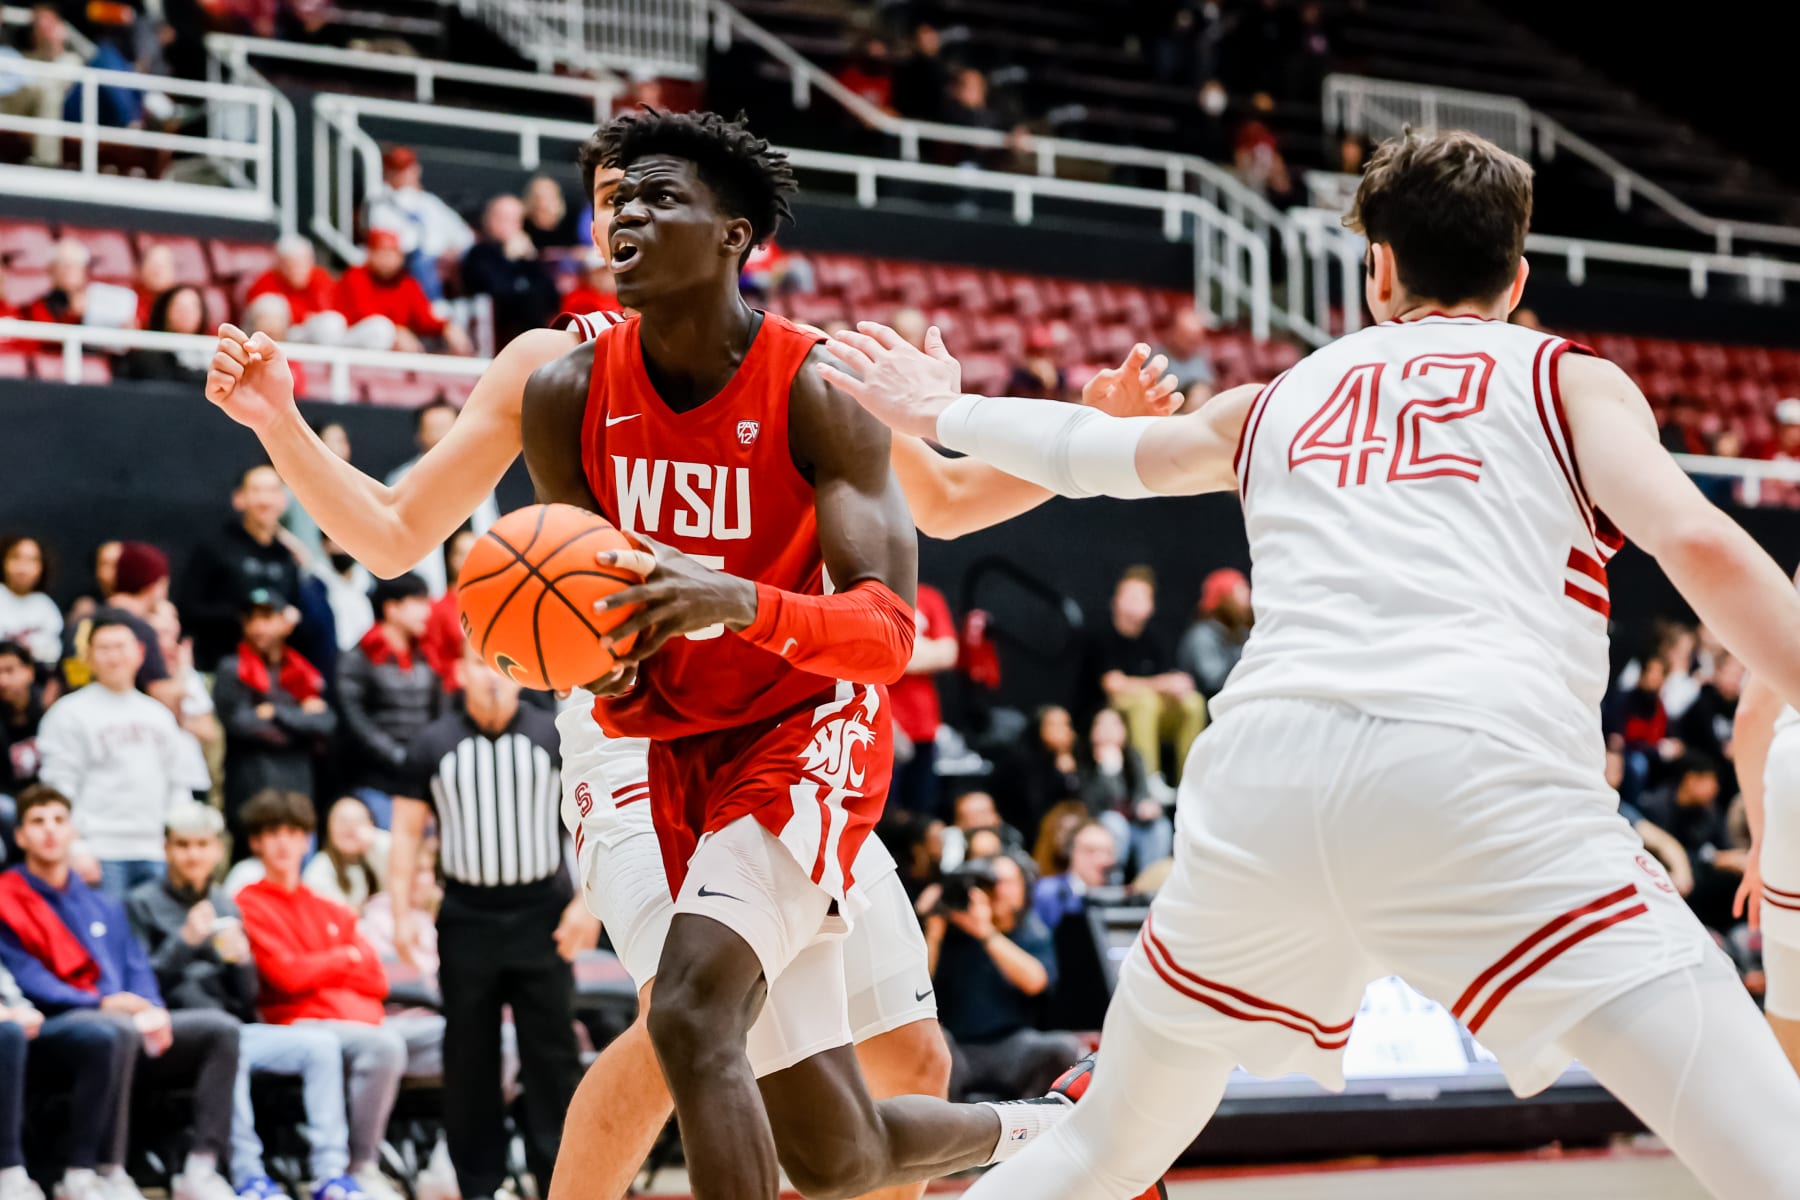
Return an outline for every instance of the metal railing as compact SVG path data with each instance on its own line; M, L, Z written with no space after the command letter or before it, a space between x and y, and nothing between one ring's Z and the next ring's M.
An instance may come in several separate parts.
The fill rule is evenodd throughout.
M1703 479L1721 479L1734 481L1735 500L1743 506L1755 507L1767 502L1800 507L1800 460L1766 460L1684 454L1672 454L1675 462L1688 474ZM1773 496L1765 485L1771 483L1795 486L1778 488Z
M848 178L858 204L869 209L881 202L883 185L934 185L961 194L982 193L1007 195L1015 221L1030 223L1039 200L1074 200L1102 209L1126 209L1159 214L1165 236L1172 241L1191 236L1199 307L1229 322L1245 314L1256 337L1270 336L1272 312L1268 245L1249 228L1202 197L1182 192L1137 188L800 149L785 150L795 168ZM498 132L516 137L519 165L529 170L539 166L545 141L580 143L592 135L590 127L578 123L323 93L314 97L314 233L335 250L354 249L355 197L379 174L378 147L361 125L362 117Z
M1613 184L1615 204L1620 212L1628 211L1634 198L1640 196L1688 228L1712 239L1717 253L1728 255L1739 242L1800 247L1800 229L1783 225L1721 219L1707 216L1648 178L1517 98L1333 73L1325 81L1322 99L1326 132L1342 131L1385 137L1397 134L1409 124L1425 129L1448 127L1468 128L1525 157L1535 156L1548 162L1564 149L1608 177Z
M596 71L592 79L483 67L397 54L390 54L213 33L207 37L209 71L242 71L250 68L253 59L299 62L411 79L416 101L434 103L439 81L591 99L597 121L606 118L628 85L616 74L607 70Z
M0 165L0 192L177 211L203 211L217 216L274 221L280 210L275 190L277 129L287 126L291 142L291 109L283 109L273 89L216 82L196 82L139 73L16 59L4 65L7 72L46 84L61 84L78 94L77 121L0 114L0 130L78 142L78 169L30 165ZM208 133L199 135L107 126L100 122L100 90L104 88L171 96L206 108ZM226 186L101 172L101 147L157 150L209 160L226 180Z
M546 70L558 64L585 70L620 70L691 79L704 77L707 0L459 0L463 13L480 18L520 53Z
M172 352L193 352L211 355L217 345L216 337L36 322L0 317L0 341L54 344L60 353L63 383L80 383L83 379L83 355L88 351L117 352L139 349ZM303 364L321 364L330 369L328 391L324 396L309 387L307 397L347 403L353 400L351 367L375 368L459 380L478 379L491 359L379 351L286 342L281 345L288 359Z
M1695 298L1705 298L1716 279L1740 280L1744 298L1760 303L1779 303L1788 284L1800 284L1800 264L1764 257L1722 255L1533 233L1526 238L1525 253L1536 262L1553 259L1562 264L1567 282L1579 286L1587 283L1589 267L1595 264L1648 268L1684 278ZM1366 240L1342 226L1342 213L1334 209L1296 208L1288 213L1300 230L1301 262L1289 261L1288 288L1305 294L1313 323L1325 328L1333 309L1341 311L1344 333L1362 326L1362 261Z

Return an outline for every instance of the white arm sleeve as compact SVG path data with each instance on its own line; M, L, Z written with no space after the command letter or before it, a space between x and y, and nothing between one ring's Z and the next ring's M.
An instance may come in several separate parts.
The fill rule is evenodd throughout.
M1159 417L1114 418L1083 405L1021 398L964 395L938 416L937 441L945 447L981 459L1007 473L1067 497L1082 498L1102 495L1130 499L1158 495L1144 484L1135 466L1138 443Z

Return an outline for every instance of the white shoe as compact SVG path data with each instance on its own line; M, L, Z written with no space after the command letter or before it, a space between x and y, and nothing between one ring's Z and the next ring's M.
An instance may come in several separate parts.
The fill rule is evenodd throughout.
M170 1189L172 1200L237 1200L237 1194L227 1179L215 1170L192 1170L173 1176Z
M145 1200L144 1196L128 1173L121 1167L113 1167L97 1173L101 1200Z
M0 1170L0 1200L45 1200L43 1192L30 1177L23 1166Z
M69 1169L55 1186L54 1191L55 1200L107 1200L107 1192L99 1176L93 1169Z
M370 1200L405 1200L401 1194L375 1164L371 1163L351 1170L350 1175Z

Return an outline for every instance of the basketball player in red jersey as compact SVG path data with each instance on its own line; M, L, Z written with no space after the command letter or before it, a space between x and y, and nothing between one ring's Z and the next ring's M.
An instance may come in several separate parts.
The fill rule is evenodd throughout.
M533 331L507 345L482 377L453 430L398 486L387 487L331 455L297 416L290 384L279 387L271 372L280 353L227 326L221 332L221 356L207 394L232 416L254 430L302 504L339 543L380 574L403 570L441 541L493 487L520 449L519 400L529 372L597 334L576 320L573 329ZM623 1195L668 1112L668 1098L641 1021L597 1060L570 1110L569 1125L591 1136L566 1140L552 1187L552 1197L576 1187L605 1197ZM892 461L921 532L949 538L1002 521L1039 504L1050 494L972 459L945 459L914 439L895 438ZM942 1040L934 1021L920 1021L857 1043L858 1057L880 1095L897 1095L943 1086L919 1075L942 1058ZM1083 401L1118 415L1167 412L1179 401L1158 360L1140 345L1121 367L1102 372L1084 388ZM605 247L611 222L611 192L622 172L600 168L584 154L584 171L595 205L594 241ZM634 925L631 911L601 914L620 922L615 937ZM645 980L640 1013L649 1012L650 986ZM609 852L615 857L629 848L622 843Z
M640 607L614 635L639 637L621 672L596 683L596 716L609 735L651 738L651 800L676 905L661 959L648 1029L679 1115L694 1194L704 1200L773 1197L779 1165L807 1196L846 1196L981 1164L1024 1144L1067 1109L1064 1103L960 1106L922 1097L871 1101L850 1047L836 932L859 913L853 860L880 813L892 762L884 684L901 676L911 651L917 545L883 432L805 366L825 361L815 335L747 307L736 288L741 261L783 217L793 177L785 159L742 126L713 115L644 114L616 121L600 133L601 165L622 169L609 241L622 303L641 314L532 375L522 405L523 450L541 501L587 506L645 538L653 556L645 583L607 602ZM792 1065L754 1079L745 1039L765 1006L759 1035L779 1038Z

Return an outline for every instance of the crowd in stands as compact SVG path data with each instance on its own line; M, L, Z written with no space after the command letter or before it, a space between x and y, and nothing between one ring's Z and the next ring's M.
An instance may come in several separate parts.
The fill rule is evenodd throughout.
M263 1162L250 1081L253 1072L296 1077L311 1172L302 1183L314 1200L398 1200L376 1161L403 1076L439 1077L447 1016L403 1006L390 983L393 965L405 963L428 1000L437 987L437 836L429 831L435 759L422 758L444 721L470 721L502 739L525 718L504 707L505 684L464 658L453 606L414 574L368 587L308 522L289 520L288 493L268 466L247 471L231 499L234 516L190 553L177 579L164 552L143 542L109 543L95 553L91 591L64 611L46 593L53 567L37 539L8 536L0 546L0 815L11 868L0 873L0 1198L39 1200L33 1177L55 1181L64 1200L132 1200L133 1120L146 1096L192 1093L190 1121L161 1153L179 1200L265 1199L282 1193ZM546 880L559 940L543 944L562 969L598 932L562 911L578 904L561 875ZM550 1104L559 1115L580 1071L570 1009L527 1036L549 1038L558 1079ZM391 887L389 825L396 799L413 807L404 888ZM492 1104L446 1078L446 1107L498 1111L501 1081L491 1080ZM533 1140L532 1165L547 1173L556 1134ZM446 409L422 413L421 442L444 431ZM537 841L560 847L553 804L529 809L551 822ZM492 1195L499 1177L464 1187L470 1197ZM477 1141L505 1137L497 1116ZM487 1021L501 1038L498 1006Z

